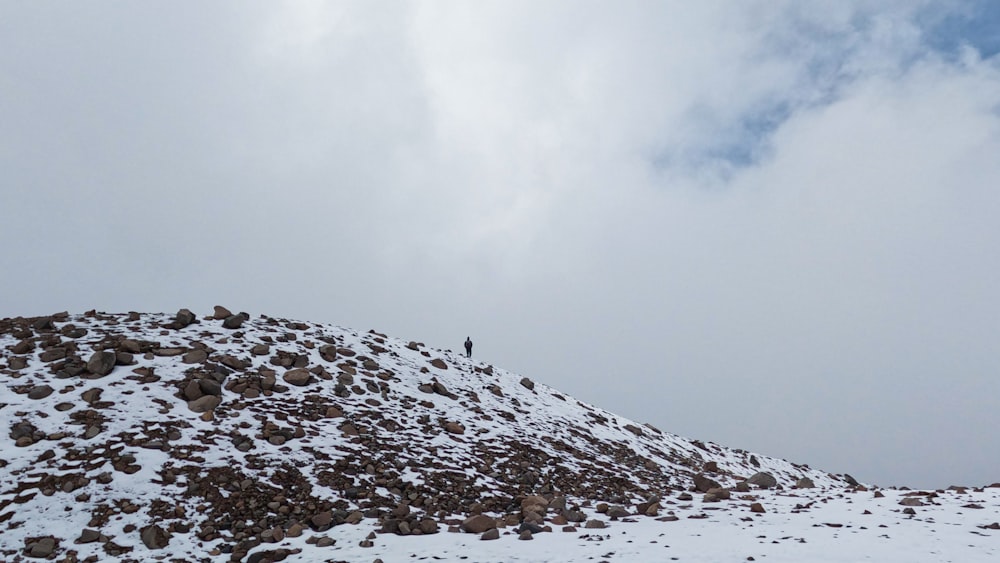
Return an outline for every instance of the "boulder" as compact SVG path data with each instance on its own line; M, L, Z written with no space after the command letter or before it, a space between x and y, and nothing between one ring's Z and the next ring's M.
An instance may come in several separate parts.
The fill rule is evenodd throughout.
M179 329L186 327L195 322L196 322L196 317L189 309L183 308L176 313L175 317L174 326Z
M497 527L497 523L494 518L481 514L472 516L463 521L460 528L465 532L478 534Z
M813 480L808 477L803 477L796 481L795 488L802 489L815 488L815 484L814 484Z
M284 381L289 384L301 387L308 385L312 374L306 369L302 368L297 368L288 371L283 376Z
M223 327L229 329L235 330L240 328L245 320L247 320L246 316L243 313L235 315L231 315L225 318L223 322Z
M57 546L57 540L53 537L43 537L35 541L28 543L26 547L26 553L29 557L36 558L47 558L53 554Z
M498 528L492 528L482 533L480 537L481 540L494 540L499 539L500 536Z
M523 377L520 381L521 385L529 390L533 390L535 385L533 381L526 377Z
M158 525L151 525L141 529L140 535L141 539L148 549L162 549L168 545L170 538L170 534Z
M768 489L776 487L778 483L775 477L771 474L767 472L758 472L747 479L747 483L751 484L763 489Z
M714 488L721 488L721 485L716 481L702 474L698 474L693 477L694 485L697 491L705 493Z
M35 400L39 400L48 396L54 391L52 387L48 385L40 385L32 388L28 393L28 398Z
M200 349L194 349L183 355L182 362L185 364L193 364L202 363L206 361L208 357L207 351Z
M104 376L110 374L117 362L117 357L115 353L111 351L96 351L89 359L86 366L88 372L98 376Z
M199 413L212 412L221 403L221 399L218 396L206 395L194 400L188 402L188 407L192 412Z

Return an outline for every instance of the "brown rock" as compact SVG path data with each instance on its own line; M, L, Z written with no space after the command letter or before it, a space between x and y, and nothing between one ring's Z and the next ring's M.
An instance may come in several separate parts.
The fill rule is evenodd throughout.
M170 538L170 534L158 525L151 525L141 529L140 535L142 542L150 549L162 549L168 545Z
M84 529L81 533L80 537L74 543L81 544L91 543L100 539L101 534L98 531L90 529Z
M469 533L481 533L497 527L497 523L496 520L488 516L480 514L472 516L463 521L461 525L462 530Z
M28 393L28 396L30 399L37 400L44 398L50 395L54 391L52 387L48 385L41 385L33 387Z
M495 528L492 528L482 533L480 540L495 540L500 538L499 530Z
M87 363L87 371L98 376L104 376L110 374L117 362L117 357L115 353L111 351L96 351L90 358Z
M750 507L750 511L754 513L764 513L766 512L764 508L761 503L757 502L753 503L752 503Z
M26 546L27 556L35 558L47 558L54 553L57 546L57 540L53 537L45 537L30 543Z
M245 320L247 320L243 314L239 314L235 315L231 315L223 321L223 327L229 329L235 330L240 328Z
M183 355L182 362L185 364L193 364L202 363L206 361L208 357L207 351L200 349L194 349Z
M199 413L211 412L221 403L221 399L217 396L205 395L196 400L190 401L188 403L188 407L192 412Z
M462 434L466 431L463 425L457 422L449 422L445 424L444 428L447 432L455 434Z
M214 306L214 311L213 318L216 320L224 320L233 315L227 308L219 305Z
M286 383L297 386L307 386L311 377L311 373L306 369L300 368L290 370L283 375L283 378Z
M333 520L333 516L330 511L326 511L317 514L312 517L310 521L315 528L320 531L323 531L329 528Z
M444 370L447 369L447 365L445 361L439 358L434 359L429 362L433 367Z
M204 395L199 384L197 380L191 380L185 387L183 393L185 398L189 401L194 401L200 398Z
M693 477L695 488L700 492L706 493L710 490L716 488L721 488L721 485L717 482L701 474L698 474Z
M533 390L535 385L533 381L526 377L523 377L520 381L521 385L529 390Z
M594 519L586 521L585 528L590 529L602 529L606 527L605 521Z

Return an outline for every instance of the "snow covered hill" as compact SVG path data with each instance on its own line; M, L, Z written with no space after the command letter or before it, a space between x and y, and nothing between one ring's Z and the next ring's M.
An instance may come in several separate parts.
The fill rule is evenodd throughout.
M184 309L173 315L89 313L0 320L0 533L0 556L9 562L42 557L62 561L265 561L269 560L348 561L395 560L422 552L443 560L489 561L607 559L662 561L665 541L650 538L690 526L750 529L783 520L829 505L841 520L816 526L839 531L853 503L890 506L901 520L915 520L925 506L950 506L981 518L953 525L986 541L958 561L995 553L1000 488L961 489L916 495L903 491L872 491L845 475L833 475L781 460L680 437L588 405L543 384L460 355L379 334L319 324L240 314L220 308L201 318ZM635 545L606 550L624 525L656 555L622 555ZM562 537L543 548L511 540Z

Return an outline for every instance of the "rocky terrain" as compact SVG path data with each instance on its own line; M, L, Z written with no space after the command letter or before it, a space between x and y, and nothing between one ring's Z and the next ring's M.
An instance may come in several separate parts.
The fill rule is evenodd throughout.
M943 505L988 514L968 530L988 539L997 529L998 488L956 488L940 492L874 491L847 475L833 475L798 464L677 436L588 405L532 379L446 351L368 331L233 312L220 306L208 314L88 313L0 319L0 559L74 561L370 561L397 548L411 554L426 547L438 555L468 539L567 537L589 540L618 525L655 526L706 524L725 513L737 516L729 523L750 528L758 517L814 512L818 506L864 498L883 504L889 494L894 518L918 520L921 507ZM437 559L478 560L452 552Z

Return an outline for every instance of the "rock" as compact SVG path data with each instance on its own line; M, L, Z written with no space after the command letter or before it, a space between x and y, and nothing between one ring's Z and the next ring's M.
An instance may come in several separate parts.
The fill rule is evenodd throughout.
M800 489L804 489L815 488L815 484L814 484L813 480L808 477L802 477L795 483L795 488Z
M170 538L170 534L158 525L151 525L141 529L140 535L141 539L148 549L162 549L168 545Z
M206 395L195 400L188 402L188 407L192 412L199 413L211 412L222 402L219 396Z
M585 528L590 529L602 529L606 527L605 521L594 519L586 521Z
M750 511L754 513L765 513L765 510L761 503L757 502L753 502L750 507Z
M105 376L111 373L117 362L117 357L115 353L111 351L97 351L89 359L86 366L88 372L98 376Z
M246 319L243 314L239 314L235 315L231 315L223 321L223 327L229 329L235 330L241 328L243 323Z
M222 387L220 383L214 379L210 378L203 378L196 381L202 394L206 395L221 396L222 392Z
M912 507L913 506L925 506L925 503L921 501L919 497L907 497L898 502L899 505Z
M719 487L708 490L706 494L714 495L715 498L719 500L727 500L731 498L731 494L729 490L724 488Z
M462 434L466 431L463 425L457 422L449 422L445 424L444 429L448 432L454 434Z
M619 505L613 505L608 507L605 513L609 518L623 518L631 515L628 509L623 506Z
M432 359L429 363L434 367L439 369L446 370L447 368L447 363L443 360L439 358Z
M32 388L28 393L28 398L35 400L39 400L48 396L54 391L52 387L48 385L40 385Z
M184 328L197 321L196 317L189 309L183 308L176 313L175 318L174 326L178 329Z
M47 558L54 553L58 543L54 537L45 537L30 543L26 546L26 553L29 557L38 558Z
M81 533L80 537L74 543L81 544L91 543L100 539L101 535L98 531L90 529L84 529Z
M860 483L854 479L851 475L847 474L844 474L843 478L845 482L846 482L850 485L856 487L860 485Z
M321 356L325 361L332 362L336 360L337 356L337 347L333 345L324 345L319 348L319 352Z
M480 540L494 540L499 539L500 536L498 528L492 528L482 533Z
M190 380L183 390L184 397L189 401L195 401L205 395L201 390L201 386L199 385L198 380Z
M182 362L185 364L193 364L202 363L206 361L208 357L207 351L200 349L194 349L183 355Z
M16 344L11 348L11 352L16 355L21 355L29 353L35 349L35 345L34 340L26 339L21 341Z
M429 518L425 518L420 521L419 528L423 534L433 534L438 533L439 529L438 523L433 519Z
M283 376L284 382L300 387L308 385L312 374L307 369L301 368L297 368L288 371Z
M313 516L310 520L311 524L318 530L322 531L330 527L330 526L333 521L333 514L329 511L324 511Z
M696 474L693 478L695 488L700 492L706 493L713 488L721 488L721 485L716 481L702 474Z
M533 381L526 377L523 377L520 381L521 385L529 390L533 390L535 385Z
M213 318L216 320L224 320L234 315L226 308L219 305L214 306L214 311Z
M531 531L529 530L524 530L519 533L518 539L521 540L533 540L533 535Z
M750 485L745 481L740 481L734 487L737 492L745 493L750 491Z
M751 484L763 489L768 489L776 487L778 483L775 477L771 474L767 472L758 472L751 476L747 481L747 483Z
M463 521L461 525L462 530L469 533L481 533L497 527L497 523L496 520L488 516L480 514L472 516Z

